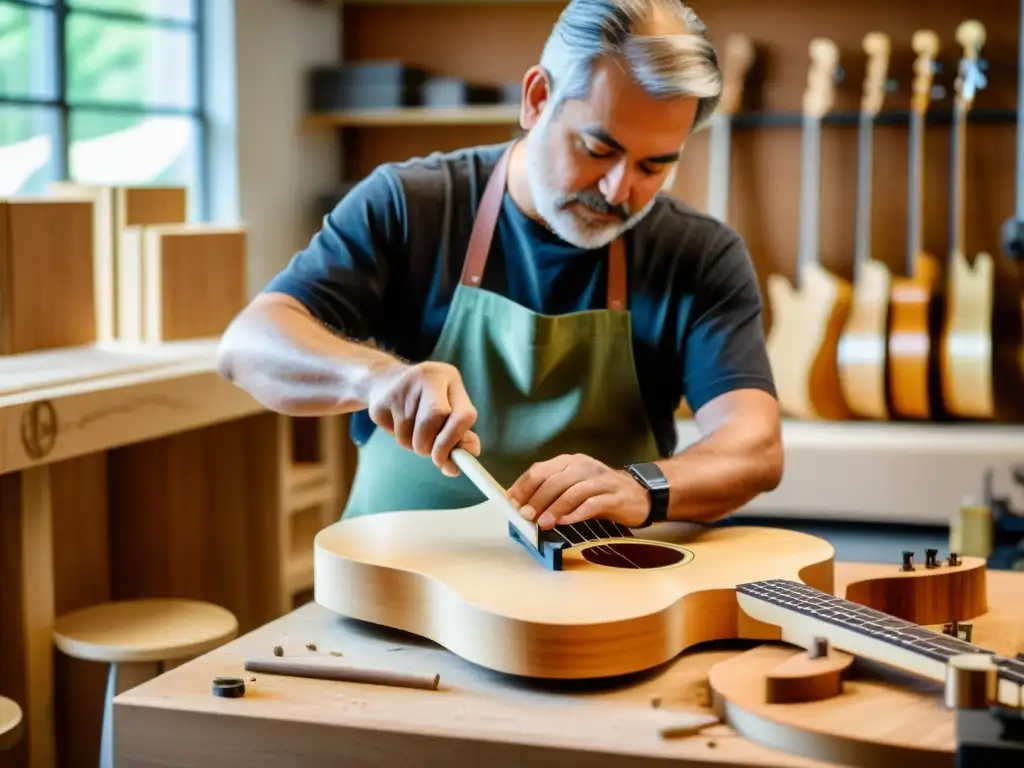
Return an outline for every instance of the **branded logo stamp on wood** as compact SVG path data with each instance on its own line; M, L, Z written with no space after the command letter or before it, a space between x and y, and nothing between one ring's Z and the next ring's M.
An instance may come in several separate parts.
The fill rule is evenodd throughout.
M34 403L23 412L21 420L21 439L22 445L27 455L34 460L39 460L47 456L54 449L59 430L58 414L51 400L45 400Z

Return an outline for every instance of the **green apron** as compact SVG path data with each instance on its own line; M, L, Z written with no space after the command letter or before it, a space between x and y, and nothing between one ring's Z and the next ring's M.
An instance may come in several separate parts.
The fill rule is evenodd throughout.
M480 462L506 489L534 463L562 454L583 453L615 467L661 458L642 400L634 364L630 315L625 308L627 291L625 248L620 238L609 247L608 309L583 311L557 316L535 313L505 297L474 286L480 285L505 190L510 147L500 158L486 186L473 227L461 277L441 333L429 359L453 364L461 373L468 394L479 415L473 428L481 440ZM385 429L377 428L359 450L357 470L343 516L347 518L387 511L467 507L486 500L465 476L447 477L430 460L400 446Z

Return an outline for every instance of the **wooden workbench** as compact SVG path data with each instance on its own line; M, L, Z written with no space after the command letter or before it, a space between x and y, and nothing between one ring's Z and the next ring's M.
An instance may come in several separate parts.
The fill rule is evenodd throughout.
M120 764L127 768L193 765L262 768L273 766L413 766L423 768L477 765L493 768L529 766L622 766L695 766L699 765L807 768L825 764L757 746L718 722L695 735L666 739L659 734L662 728L685 725L710 715L706 674L711 665L734 654L736 649L688 653L656 673L634 676L615 685L533 683L498 675L466 663L430 642L338 618L311 603L212 652L115 698L115 738ZM350 663L440 676L440 690L427 691L302 679L244 672L245 656L270 654L280 644L286 656L339 653ZM1012 643L1024 638L1019 607L1024 596L1024 573L989 572L990 612L974 622L976 634L990 641L995 632ZM242 676L248 688L244 699L224 699L211 695L211 680L217 676ZM836 567L838 595L852 578L886 571L892 565L839 563ZM662 699L660 708L650 706L655 697Z
M232 610L244 630L256 627L291 610L293 596L312 585L312 535L336 517L344 490L341 424L338 418L295 420L268 412L248 394L221 378L215 370L217 338L144 345L113 343L0 357L0 565L0 693L18 701L25 713L24 740L12 751L0 753L0 767L37 768L77 765L81 755L97 756L106 676L102 665L75 661L53 652L53 618L66 612L111 599L166 596L209 600Z

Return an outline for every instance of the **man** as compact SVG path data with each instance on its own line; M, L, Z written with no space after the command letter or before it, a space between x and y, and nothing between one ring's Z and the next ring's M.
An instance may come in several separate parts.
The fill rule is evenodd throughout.
M718 102L722 78L705 27L679 0L572 0L562 13L540 59L524 76L520 120L527 136L508 145L477 147L379 167L341 201L309 243L234 322L223 337L219 370L271 409L298 416L354 412L352 436L360 447L358 468L345 517L389 510L463 507L484 500L449 456L456 445L472 453L505 487L520 513L545 528L602 517L635 528L666 519L710 519L724 516L779 482L782 469L779 414L761 326L761 298L747 249L732 229L660 193L671 184L687 137L706 122ZM677 456L674 415L684 396L704 437Z

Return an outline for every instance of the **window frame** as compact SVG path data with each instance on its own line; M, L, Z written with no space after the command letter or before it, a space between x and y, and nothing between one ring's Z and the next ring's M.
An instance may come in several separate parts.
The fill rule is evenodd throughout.
M57 153L54 159L58 180L71 181L69 126L71 114L76 110L122 114L186 117L195 122L197 169L196 188L189 191L195 198L194 213L203 221L209 220L211 183L210 174L210 119L207 107L206 68L206 0L188 0L192 10L192 21L134 13L75 6L73 0L2 0L6 4L51 13L54 24L54 50L43 53L53 58L47 64L55 70L55 98L17 97L0 94L0 105L47 108L57 111ZM154 106L143 104L71 101L67 97L67 26L69 14L114 22L138 23L149 27L187 31L194 35L192 71L195 105L191 108Z

